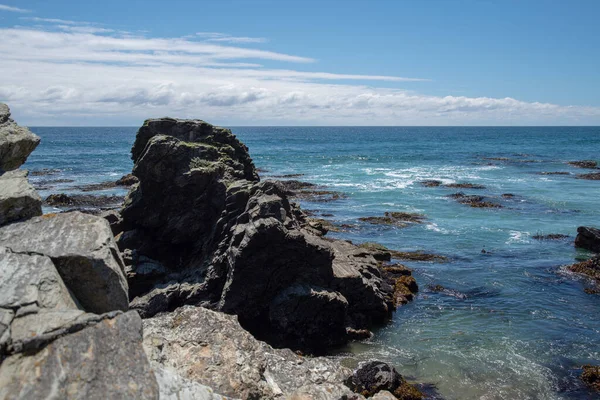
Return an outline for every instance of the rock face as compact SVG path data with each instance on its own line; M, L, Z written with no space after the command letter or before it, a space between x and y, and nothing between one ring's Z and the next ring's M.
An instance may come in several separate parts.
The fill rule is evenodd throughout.
M40 197L27 179L27 171L20 170L3 173L0 177L0 226L12 222L26 219L41 215L42 211L41 206L42 202Z
M0 366L0 398L23 399L57 398L72 399L136 398L145 399L158 399L158 386L140 342L142 334L141 320L135 311L104 319L77 332L58 338L34 354L22 353L11 355Z
M593 251L593 252L600 253L600 229L595 228L591 227L580 226L577 230L578 234L575 240L575 246Z
M265 343L255 339L238 324L235 317L200 307L184 306L170 313L166 313L144 320L144 347L154 368L164 368L180 375L186 380L193 381L212 387L217 393L227 396L246 399L300 398L338 399L345 395L353 396L352 392L341 383L352 372L327 358L307 358L299 356L287 349L274 349Z
M24 163L31 152L36 148L40 141L39 137L31 132L28 128L18 126L10 117L10 110L6 104L0 103L0 174L6 171L10 171L18 168Z
M362 329L387 320L394 308L393 288L384 278L377 262L369 252L348 243L327 240L315 234L303 212L288 200L288 190L281 183L273 181L260 182L246 147L228 130L197 120L164 119L146 121L138 133L132 152L134 163L133 173L139 180L127 197L121 213L123 219L120 225L124 231L116 237L120 250L132 256L126 269L133 299L130 306L148 318L159 312L172 310L184 304L200 305L237 315L244 328L274 344L314 352L346 342L346 329ZM289 311L296 304L309 304L297 315L289 315ZM311 307L318 307L324 314L317 316Z
M124 265L112 236L110 227L105 219L76 212L60 214L50 214L34 218L29 221L11 224L0 228L0 244L14 253L32 253L41 254L51 259L65 283L86 311L97 313L128 309L128 288L124 273Z

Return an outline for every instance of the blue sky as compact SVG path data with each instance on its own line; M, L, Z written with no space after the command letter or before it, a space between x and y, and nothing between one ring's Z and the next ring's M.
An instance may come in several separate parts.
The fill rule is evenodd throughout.
M0 35L7 39L0 43L0 73L7 78L0 82L0 100L10 103L14 116L29 124L136 125L146 117L165 115L202 118L219 124L338 125L600 125L600 1L507 1L324 1L126 1L55 1L0 0Z

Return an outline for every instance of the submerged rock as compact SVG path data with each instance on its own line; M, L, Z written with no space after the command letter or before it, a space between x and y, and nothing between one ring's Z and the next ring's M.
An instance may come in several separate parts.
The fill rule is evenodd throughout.
M424 215L416 213L402 212L385 212L383 217L363 217L357 218L361 221L379 225L391 225L399 227L406 227L412 224L419 224L423 222L426 218Z
M459 203L467 205L474 208L502 208L503 206L499 204L487 201L486 201L484 196L474 195L467 195L461 192L460 192L447 196L454 199L458 201Z
M600 180L600 173L589 173L587 174L581 174L577 175L576 179L593 180Z
M386 391L392 393L397 398L403 400L419 400L423 398L423 394L415 387L411 385L398 373L394 367L386 363L378 361L371 361L361 365L344 383L355 392L367 397L371 397L382 391Z
M419 182L422 186L429 187L438 187L442 185L443 183L442 181L436 180L424 180Z
M487 188L483 185L470 183L454 183L445 185L444 186L448 188L455 188L474 189L483 189Z
M587 385L591 388L597 391L600 391L600 366L588 365L584 365L582 368L583 371L581 376L581 380Z
M3 173L0 177L0 226L12 222L31 218L42 214L41 204L42 204L41 198L27 180L27 171L20 170Z
M541 240L559 240L566 239L570 237L569 235L561 234L547 234L545 235L541 234L537 234L532 236L532 239Z
M600 257L594 257L592 259L570 265L568 268L571 272L573 272L587 276L593 279L600 284Z
M19 168L26 160L32 151L36 148L40 141L39 137L26 128L18 125L10 118L11 115L9 107L4 103L0 103L0 174L6 171L10 171Z
M580 161L571 161L567 163L571 165L580 168L592 169L596 169L598 165L597 161L591 160L584 160Z
M593 251L594 252L600 253L600 229L595 228L591 227L581 226L577 228L578 236L577 234L575 241L575 246L578 247Z

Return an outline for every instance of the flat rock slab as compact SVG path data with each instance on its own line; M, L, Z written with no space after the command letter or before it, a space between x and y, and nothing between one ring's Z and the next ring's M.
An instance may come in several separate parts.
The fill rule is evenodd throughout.
M10 110L6 104L0 103L0 172L13 170L18 168L24 163L31 152L36 148L40 141L39 137L26 128L18 126L10 117Z
M32 217L42 215L42 202L41 198L34 188L27 180L27 171L21 170L6 172L0 176L0 226L12 222L32 218Z
M47 256L52 260L64 282L86 311L100 314L108 311L128 309L128 287L124 272L124 265L115 243L108 222L103 218L76 212L57 214L49 214L23 222L11 224L0 228L0 243L14 253L33 253Z
M136 312L128 312L99 322L82 330L57 339L41 350L35 353L23 353L10 356L0 366L0 399L144 399L159 399L159 390L157 381L141 345L142 331L142 321Z
M219 394L239 398L259 398L263 399L284 398L298 398L339 399L344 395L355 396L342 382L352 372L332 360L320 357L314 358L300 356L287 349L275 349L263 342L257 340L240 326L235 316L212 311L201 307L185 306L170 313L166 313L144 320L144 347L152 364L157 368L169 368L188 380L212 387Z

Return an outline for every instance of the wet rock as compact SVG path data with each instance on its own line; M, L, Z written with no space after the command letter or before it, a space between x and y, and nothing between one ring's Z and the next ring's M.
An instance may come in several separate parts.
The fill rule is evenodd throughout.
M113 195L109 196L99 195L69 195L62 193L58 194L53 194L48 196L45 200L45 204L56 207L102 207L119 206L123 201L124 197Z
M376 260L381 261L391 261L391 253L388 248L378 243L372 242L366 242L359 245L359 247L368 251Z
M63 172L59 169L49 169L45 168L43 169L30 171L30 175L33 176L42 176L58 174L58 173Z
M396 398L404 400L419 400L423 398L423 394L415 387L411 385L398 373L394 367L386 363L378 361L371 361L361 365L345 382L348 387L355 392L367 397L371 397L382 391L387 391L393 394Z
M271 176L274 178L282 178L287 179L292 178L296 178L304 176L306 174L297 173L295 174L275 175Z
M15 253L24 253L31 252L49 257L56 267L66 285L76 297L85 310L97 313L101 313L114 310L128 310L128 289L123 270L124 266L115 243L107 221L99 217L74 212L61 214L51 214L33 218L25 222L14 223L0 228L0 243Z
M540 172L537 174L542 175L568 175L572 174L570 172L562 171L552 171L548 172Z
M346 343L346 324L345 317L347 313L348 302L341 294L317 287L299 284L295 284L281 292L271 303L269 309L269 318L273 328L282 333L286 342L298 343L300 348L313 350L317 352Z
M581 174L576 176L577 179L592 180L600 180L600 173L589 173L587 174Z
M471 195L467 195L461 192L460 192L447 196L456 200L461 204L464 204L474 208L502 208L502 205L493 202L485 201L485 196Z
M240 326L235 317L199 307L184 306L170 313L163 314L144 320L144 347L153 366L172 370L187 380L210 386L215 392L225 396L248 399L301 398L338 399L344 395L352 395L351 391L341 383L352 372L341 366L334 360L319 357L313 358L300 356L287 349L275 349L263 342L257 340ZM293 397L309 393L311 397Z
M537 234L532 236L532 239L541 240L559 240L566 239L570 237L569 235L561 234L547 234L545 235L541 234Z
M132 174L129 174L125 175L114 183L118 186L131 186L139 182L139 179Z
M583 371L581 376L581 380L587 385L591 388L597 391L600 391L600 366L588 365L584 365L582 368Z
M571 161L567 163L575 167L589 169L596 169L598 165L597 161L591 160L584 160L580 161Z
M455 188L474 189L485 189L486 187L482 185L478 184L468 183L454 183L445 185L444 186L448 188Z
M10 171L0 175L0 226L11 222L28 219L42 214L41 203L41 198L27 180L27 171L20 170Z
M595 228L591 227L581 226L577 228L578 236L577 234L575 241L575 246L578 247L593 251L594 252L600 253L600 229Z
M576 273L581 274L593 279L600 284L600 257L594 257L594 258L568 266L568 270Z
M10 117L11 115L9 107L4 103L0 103L0 174L6 171L10 171L19 168L26 160L29 155L38 145L40 141L39 137L26 128L18 125Z
M424 180L420 182L419 182L422 186L429 187L438 187L442 185L443 183L442 181L436 180Z
M511 199L515 197L515 195L511 193L505 193L501 195L501 197L507 199Z
M360 217L359 220L361 221L379 225L392 225L398 227L406 227L416 223L417 224L423 223L426 218L424 215L416 213L400 212L385 212L383 217Z
M142 329L141 319L134 311L99 321L78 331L56 339L39 351L13 354L0 365L0 398L23 399L46 398L97 399L110 398L124 398L157 399L159 392L155 377L141 345Z
M281 180L283 181L279 181L280 185L287 191L290 192L294 192L299 191L304 189L313 188L317 187L317 185L309 182L304 182L296 180Z

